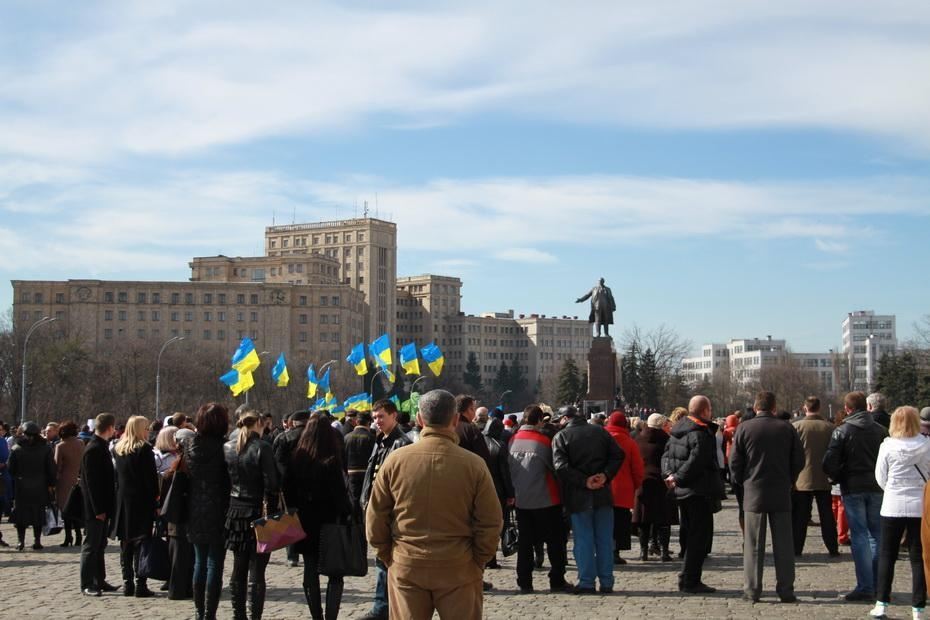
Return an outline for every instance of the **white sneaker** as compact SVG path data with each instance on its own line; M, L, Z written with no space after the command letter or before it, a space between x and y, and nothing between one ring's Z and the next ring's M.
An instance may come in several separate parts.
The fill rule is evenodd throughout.
M925 614L923 608L912 608L912 620L925 620Z
M875 607L869 612L869 616L873 618L886 618L886 615L888 604L883 602L876 602Z

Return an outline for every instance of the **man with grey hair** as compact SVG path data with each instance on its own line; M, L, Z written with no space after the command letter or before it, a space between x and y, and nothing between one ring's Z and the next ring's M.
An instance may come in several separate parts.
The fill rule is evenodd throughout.
M886 410L886 398L881 392L874 392L869 394L866 400L867 404L867 411L871 413L874 421L882 426L887 430L890 425L890 415Z
M386 458L375 481L366 516L366 534L380 561L388 567L390 618L430 619L436 611L443 618L481 619L483 609L482 575L485 564L494 556L503 520L493 482L485 461L457 445L456 425L458 421L455 398L446 390L434 390L420 397L417 418L422 430L420 441L404 449L393 452Z

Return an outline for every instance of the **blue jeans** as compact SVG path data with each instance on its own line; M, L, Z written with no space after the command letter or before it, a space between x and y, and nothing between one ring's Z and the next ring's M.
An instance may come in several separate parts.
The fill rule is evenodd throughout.
M215 543L209 544L199 543L193 545L194 549L194 558L193 583L204 583L208 585L222 585L223 569L226 552L223 543Z
M599 508L571 514L571 519L574 542L573 555L578 569L579 579L578 587L589 588L595 587L595 576L603 589L614 587L613 562L613 506Z
M386 618L389 608L388 599L387 576L387 567L380 560L376 559L375 563L376 571L376 582L375 593L372 610L372 614L383 614Z
M868 492L847 494L842 496L850 531L850 538L857 582L855 591L872 593L876 592L876 584L878 557L877 551L881 537L881 526L880 511L883 493Z

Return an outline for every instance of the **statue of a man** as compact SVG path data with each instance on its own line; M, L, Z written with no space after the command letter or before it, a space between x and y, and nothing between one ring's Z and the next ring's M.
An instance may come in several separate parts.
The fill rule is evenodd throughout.
M591 309L589 317L589 323L594 323L596 328L597 336L601 336L601 328L603 327L605 336L609 337L609 325L613 324L613 314L616 310L616 305L610 288L605 286L605 282L604 278L600 278L598 285L582 297L576 300L576 304L591 298Z

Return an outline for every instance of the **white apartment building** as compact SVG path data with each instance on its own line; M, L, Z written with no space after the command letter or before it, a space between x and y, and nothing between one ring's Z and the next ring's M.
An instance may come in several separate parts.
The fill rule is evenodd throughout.
M849 312L842 324L843 341L842 350L848 365L849 383L854 390L869 391L876 378L881 357L886 354L894 354L897 350L896 325L896 315L877 315L871 310Z
M729 351L726 344L705 344L702 348L701 356L685 358L682 362L682 376L687 383L698 384L706 380L711 382L715 372L720 372L721 366L728 369L729 361Z

